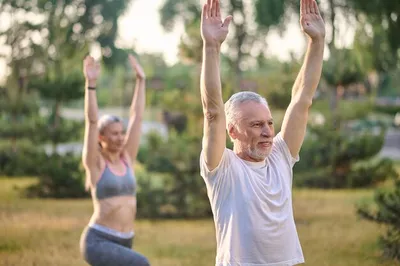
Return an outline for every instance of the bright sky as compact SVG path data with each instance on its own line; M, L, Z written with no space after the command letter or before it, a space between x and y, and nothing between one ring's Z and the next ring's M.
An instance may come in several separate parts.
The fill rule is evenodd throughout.
M120 44L127 46L134 44L139 52L155 52L162 53L167 63L172 64L177 61L178 46L183 29L183 25L178 25L173 33L165 33L160 23L159 10L165 0L134 0L125 15L120 19L119 23ZM286 60L290 59L290 52L294 52L297 56L301 56L305 51L305 44L303 34L300 30L298 18L294 17L287 28L287 30L283 36L279 36L277 32L272 30L267 37L267 54L275 56L282 60ZM339 31L337 45L338 47L350 45L354 34L354 29L348 23L343 15L340 12L337 14L338 20L337 30ZM327 8L326 4L323 0L320 8L323 10ZM329 38L330 29L327 25L327 37ZM327 58L328 53L325 53L325 58Z
M178 46L183 29L183 25L178 25L173 33L165 33L160 23L159 10L165 0L133 0L133 2L124 15L119 19L119 40L116 42L123 47L130 47L134 44L138 53L145 52L152 53L154 52L163 54L164 58L168 64L175 64L178 60ZM266 49L267 54L275 56L282 60L288 60L290 52L294 52L298 56L304 54L305 44L303 36L300 30L297 18L294 18L282 38L275 32L270 32L267 39L268 46ZM344 40L353 40L352 36L353 32L349 26L344 23L340 23L339 31L344 31ZM0 76L4 75L6 66L4 60L0 60ZM348 43L339 43L339 46L349 44ZM327 27L327 38L329 34L329 30ZM343 21L341 18L337 20Z
M165 0L134 0L128 11L120 20L120 36L124 46L135 43L136 49L140 52L144 51L153 52L161 52L164 56L166 61L171 64L175 63L178 59L177 57L178 49L177 49L183 29L183 25L179 25L173 33L164 33L160 21L159 10ZM303 36L299 29L297 21L290 25L288 31L285 33L284 38L281 38L275 33L270 34L267 40L269 45L267 52L276 56L284 60L289 58L289 51L293 51L297 54L302 53L304 49Z
M159 10L165 0L133 0L133 2L124 16L119 21L119 34L121 41L124 46L134 44L139 53L142 52L155 52L162 53L168 63L175 63L177 60L178 47L180 35L183 31L183 26L171 33L165 33L160 23Z

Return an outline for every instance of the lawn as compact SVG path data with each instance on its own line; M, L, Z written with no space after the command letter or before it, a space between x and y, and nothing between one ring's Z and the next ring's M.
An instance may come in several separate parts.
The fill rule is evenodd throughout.
M92 208L90 200L38 200L22 199L18 197L16 187L24 186L35 181L27 178L13 179L0 178L0 265L14 266L31 266L35 265L44 266L72 266L86 265L80 257L78 246L81 231L87 222L91 214ZM358 219L355 214L355 205L359 200L372 198L372 191L366 190L331 191L311 190L294 190L294 206L297 225L307 265L314 266L377 266L400 266L398 262L384 260L380 259L380 251L376 243L377 238L384 229L375 224ZM213 265L215 254L215 244L214 227L211 219L192 221L137 221L136 228L135 249L144 254L150 259L151 265L160 266L208 266Z

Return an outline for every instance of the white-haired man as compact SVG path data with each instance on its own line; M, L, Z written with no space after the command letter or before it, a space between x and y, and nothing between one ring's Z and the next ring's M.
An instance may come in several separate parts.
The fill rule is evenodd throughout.
M308 44L303 65L292 89L292 98L283 121L281 131L275 136L273 119L266 100L258 94L251 92L240 92L233 95L224 105L222 97L219 64L220 48L227 35L232 15L221 21L219 0L208 0L203 7L201 29L203 41L203 64L201 76L201 94L204 116L203 144L200 159L201 174L205 182L215 222L217 246L216 266L283 266L304 263L304 258L293 216L292 199L292 168L299 159L299 154L305 135L309 109L321 75L324 49L325 25L315 0L301 0L301 28L308 37ZM226 148L226 128L233 143L233 151Z

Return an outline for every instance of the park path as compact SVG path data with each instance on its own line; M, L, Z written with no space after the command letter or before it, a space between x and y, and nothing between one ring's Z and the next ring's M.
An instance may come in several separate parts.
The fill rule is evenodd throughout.
M385 139L384 145L378 156L395 160L400 160L400 129L390 128L386 134ZM160 132L162 136L167 137L168 133L168 129L163 123L156 121L144 121L142 129L144 135L151 131L155 131ZM67 108L63 110L63 116L70 119L79 120L83 120L84 116L83 114L83 110L79 109L67 109ZM58 151L62 153L71 150L79 154L81 153L81 143L70 143L68 144L62 144L58 147ZM127 111L120 108L106 108L100 111L100 115L108 113L124 117ZM48 151L51 150L49 146Z
M384 157L389 158L396 160L400 160L400 129L389 129L387 133L386 132L385 141L383 147L379 154L380 157Z

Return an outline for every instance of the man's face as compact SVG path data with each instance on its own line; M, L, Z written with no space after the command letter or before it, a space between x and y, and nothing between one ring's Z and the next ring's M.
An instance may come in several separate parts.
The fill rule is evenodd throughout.
M272 149L273 138L275 134L272 116L268 107L263 104L252 101L248 101L239 105L239 116L236 125L231 127L229 130L230 135L234 141L235 149L238 152L238 156L249 161L263 161L270 153Z

